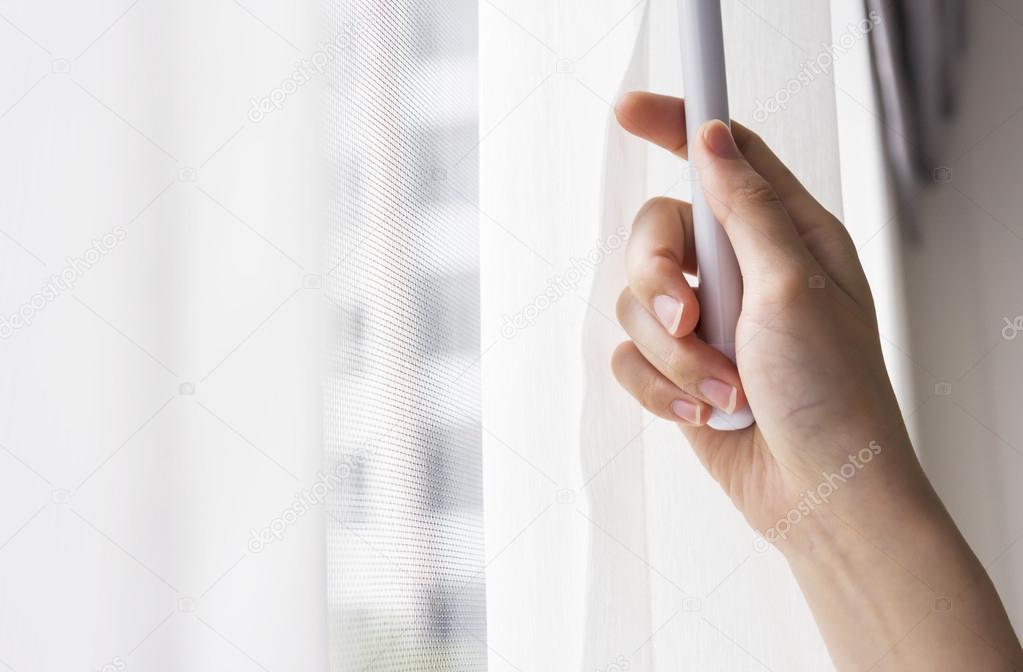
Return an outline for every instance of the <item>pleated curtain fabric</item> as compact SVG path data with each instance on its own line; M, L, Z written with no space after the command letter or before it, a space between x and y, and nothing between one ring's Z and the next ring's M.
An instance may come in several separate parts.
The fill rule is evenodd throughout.
M826 670L830 665L799 592L777 554L757 552L752 533L698 465L676 428L645 415L612 379L607 359L623 335L613 316L631 217L652 196L688 197L690 182L680 161L624 135L612 118L614 98L629 87L681 93L677 22L671 0L338 2L278 4L248 0L116 3L9 3L0 9L0 52L11 67L0 73L0 170L8 187L0 205L0 652L0 670L294 670ZM848 32L858 51L861 14L837 24L826 3L724 0L733 115L759 131L828 207L840 214L843 156L833 68L813 69Z
M963 57L966 46L966 7L963 0L867 0L868 11L880 19L871 39L877 65L878 81L890 158L901 188L908 189L918 182L947 181L938 162L941 153L942 131L956 111Z
M488 643L491 670L826 670L832 667L803 599L782 558L773 551L759 552L752 532L701 467L676 428L646 414L616 385L609 368L610 351L625 337L615 321L615 301L625 281L622 251L633 215L647 198L663 195L686 199L691 184L683 162L625 135L615 124L611 106L621 91L638 88L679 95L682 91L676 14L673 1L533 4L493 3L481 6L481 130L482 292L484 492L486 506ZM834 61L865 46L861 10L852 25L833 25L828 4L725 0L723 6L732 115L761 133L826 205L840 216L842 202ZM848 29L853 45L834 47Z

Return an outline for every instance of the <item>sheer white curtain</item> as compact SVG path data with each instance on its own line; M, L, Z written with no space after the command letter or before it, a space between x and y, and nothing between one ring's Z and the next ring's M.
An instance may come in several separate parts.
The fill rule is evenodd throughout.
M607 364L613 347L625 337L614 320L614 302L624 282L621 250L633 214L647 198L664 194L685 199L690 186L681 162L624 135L614 123L610 105L621 91L638 88L677 94L681 89L677 25L673 1L622 2L484 3L481 12L481 167L483 338L484 444L487 535L488 637L492 670L829 669L831 665L803 600L780 555L756 551L754 535L704 472L675 427L642 413L614 381ZM846 2L833 17L827 4L728 0L723 3L733 115L759 131L829 209L842 215L840 142L850 169L873 172L857 178L874 209L859 204L849 225L858 242L870 241L885 210L875 116L838 108L836 76L853 81L841 103L869 109L871 96L863 11ZM875 245L876 266L892 262L887 233ZM883 275L875 287L887 306L895 291ZM860 135L838 131L840 116Z
M462 401L465 422L434 432L454 415L427 399L406 414L388 382L419 385L420 379L382 365L377 380L416 458L424 446L465 448L417 462L420 472L475 483L474 461L457 459L477 445L476 374L482 393L488 662L492 670L827 669L828 663L798 592L777 555L754 552L753 536L702 471L674 429L643 415L611 379L607 356L623 336L613 322L613 301L624 280L620 255L633 213L651 195L687 196L689 183L679 162L622 134L612 122L611 103L623 88L681 89L673 2L485 1L480 6L480 135L460 102L473 97L472 55L431 48L461 17L448 3L324 3L272 3L265 0L104 1L89 3L6 2L0 9L0 111L0 170L7 188L0 202L0 655L0 670L327 670L328 621L337 643L343 622L376 633L410 632L407 622L466 635L462 661L482 658L476 508L450 517L472 542L450 553L450 530L415 545L418 528L401 529L381 555L375 528L353 528L325 543L324 510L363 457L348 452L352 424L366 418L394 446L375 398L339 391L342 365L321 358L326 319L342 330L359 322L337 305L344 280L373 280L361 268L388 269L371 257L337 272L370 215L329 198L323 176L372 177L371 197L387 191L383 207L367 207L434 257L417 261L471 260L477 214L480 228L481 351L473 319L440 321L431 302L407 302L407 291L365 292L364 326L401 316L436 336L431 367L421 367L422 387ZM831 208L841 211L839 164L875 195L876 122L870 105L850 105L830 74L812 77L758 122L756 113L860 17L850 2L830 16L826 5L730 0L725 3L734 114L758 128ZM332 121L359 116L362 134L331 128L377 165L321 164L321 85L329 69L376 72L390 39L404 39L392 26L419 33L401 44L401 76L417 72L442 88L408 85L427 98L415 119L390 117L394 93L362 89L372 106L335 89ZM449 309L473 306L475 266L451 262L438 274L400 276ZM874 231L885 201L850 199L845 212L877 275L891 262L887 233ZM358 561L346 594L413 618L388 629L371 609L328 614L328 590L341 584L342 567L323 565L345 551ZM336 656L333 664L382 669L381 650L415 670L414 646L376 637L364 658ZM325 378L358 413L328 418L328 458L321 433ZM383 143L413 199L398 193L370 134L383 125L394 133ZM434 591L393 559L420 559L429 579L457 592ZM410 458L375 462L362 476L409 473ZM355 212L326 257L327 220ZM871 98L862 66L844 88L860 103ZM407 365L403 331L376 351ZM857 40L834 70L865 64L865 41ZM431 7L449 28L431 33L417 15ZM443 665L453 649L419 647L428 664ZM382 574L394 580L363 600L360 589ZM370 238L363 254L387 254L392 241ZM424 151L420 139L447 138L444 152ZM888 316L897 314L897 293L881 291ZM355 54L363 30L376 41ZM469 167L481 166L478 199ZM452 230L431 238L437 220ZM438 556L458 571L436 571Z
M284 83L317 49L317 6L250 1L141 2L5 2L0 9L0 154L4 196L0 200L0 521L0 669L20 672L82 670L323 670L326 662L323 518L311 491L322 476L320 314L329 304L322 298L322 218L319 213L316 76L299 88ZM274 106L252 107L271 95Z

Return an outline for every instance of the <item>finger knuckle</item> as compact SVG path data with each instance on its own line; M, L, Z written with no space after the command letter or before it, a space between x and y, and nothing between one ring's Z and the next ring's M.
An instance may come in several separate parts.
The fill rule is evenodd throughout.
M651 297L656 293L664 293L666 288L675 286L678 280L684 277L680 266L669 250L655 248L650 256L643 264L638 267L634 276L631 280L631 284L639 290L641 295Z
M616 316L619 322L623 326L625 326L627 320L627 316L632 302L632 294L630 288L626 287L621 292L616 303Z
M650 199L645 202L638 212L635 219L637 220L650 215L656 213L674 210L676 206L676 201L668 197L662 196L658 196Z
M690 364L689 358L682 348L681 344L677 344L671 348L664 354L665 365L672 374L670 377L676 380L686 378L686 373Z
M666 395L663 384L658 378L651 376L644 380L638 393L638 397L642 405L649 410L656 413L663 413L669 402L665 400Z
M670 249L666 247L658 246L652 251L652 255L644 269L647 275L654 278L674 278L674 276L682 277L682 273L678 263L675 259Z
M733 191L733 197L736 202L761 206L766 205L774 205L779 203L779 198L771 186L758 174L750 172L738 179Z
M617 378L621 379L621 374L625 369L634 351L635 345L630 341L625 341L617 346L613 352L611 358L611 367L613 372Z

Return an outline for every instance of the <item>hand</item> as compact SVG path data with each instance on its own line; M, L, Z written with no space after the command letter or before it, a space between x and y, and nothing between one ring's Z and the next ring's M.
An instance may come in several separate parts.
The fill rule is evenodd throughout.
M618 347L611 362L617 378L650 412L678 423L702 462L754 528L786 554L839 669L914 670L947 669L1002 670L1023 663L1023 654L992 584L930 486L911 445L884 363L871 293L853 243L842 224L815 200L758 136L740 125L711 122L698 129L693 147L687 147L683 100L645 93L629 93L615 107L623 128L693 162L708 202L735 249L744 282L743 303L737 329L737 366L695 335L701 307L684 274L697 272L690 205L663 197L647 202L635 219L626 254L628 285L618 300L618 319L632 340ZM705 426L712 407L731 413L749 403L757 422L743 431L719 432ZM938 600L950 600L949 618L927 620Z
M700 129L692 156L710 205L734 246L744 279L744 298L737 330L737 367L694 334L701 308L682 272L696 274L690 205L662 197L648 202L636 217L627 251L628 285L618 301L618 319L633 340L621 345L612 359L619 381L653 413L679 423L702 461L754 527L769 537L807 489L816 489L824 475L854 469L857 475L844 481L872 481L880 488L893 478L928 495L884 366L870 290L852 241L842 224L813 198L757 135L735 123L735 141L724 124L714 121ZM682 100L635 92L624 97L617 106L618 121L629 131L689 159ZM757 422L745 431L719 432L704 426L712 406L730 412L749 403ZM866 468L884 460L887 469Z

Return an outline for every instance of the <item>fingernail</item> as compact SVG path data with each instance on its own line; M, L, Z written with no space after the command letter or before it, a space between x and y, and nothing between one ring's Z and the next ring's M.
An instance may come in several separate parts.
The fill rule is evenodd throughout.
M700 391L713 406L720 409L729 414L734 412L737 400L737 388L729 384L719 380L713 379L708 379L700 382Z
M671 402L671 408L672 412L681 419L689 423L697 425L701 424L701 410L700 406L691 402L682 399Z
M712 120L704 125L703 130L704 139L707 145L712 152L719 157L725 159L738 159L743 157L736 144L729 128L726 124L719 120Z
M672 297L665 295L659 295L654 298L653 303L654 311L662 325L667 329L670 334L675 335L681 321L684 308L683 304Z

